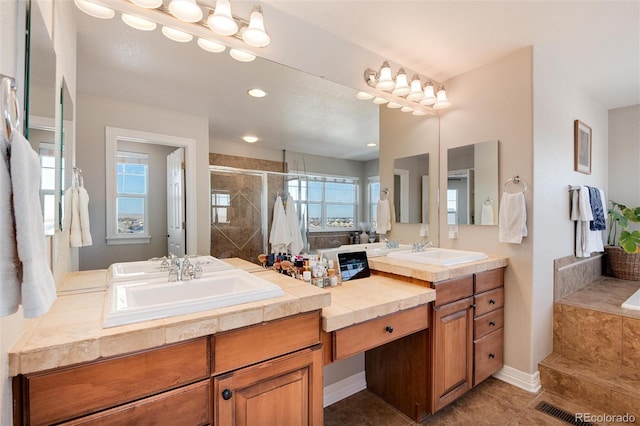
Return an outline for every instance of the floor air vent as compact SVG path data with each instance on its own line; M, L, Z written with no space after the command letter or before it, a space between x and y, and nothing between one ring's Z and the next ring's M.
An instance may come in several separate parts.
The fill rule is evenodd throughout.
M581 420L577 420L575 415L555 406L543 401L542 400L535 408L540 411L552 416L569 424L579 426L593 426L592 423Z

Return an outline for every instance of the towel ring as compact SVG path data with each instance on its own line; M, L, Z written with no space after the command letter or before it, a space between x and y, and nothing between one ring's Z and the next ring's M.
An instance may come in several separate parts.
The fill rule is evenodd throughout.
M2 76L0 91L0 105L2 109L2 128L3 134L8 143L10 143L12 138L13 133L18 128L20 120L19 113L19 108L16 93L17 88L14 79L10 77Z
M520 192L526 192L527 188L527 184L518 176L513 176L515 177L506 180L503 186L503 191L508 192L506 190L509 184L512 183L516 185L520 184L521 186L522 184L522 191Z

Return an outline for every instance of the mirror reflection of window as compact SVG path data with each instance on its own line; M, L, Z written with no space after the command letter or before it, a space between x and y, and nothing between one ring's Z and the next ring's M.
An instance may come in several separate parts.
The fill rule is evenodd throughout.
M229 209L231 205L231 197L229 191L223 190L212 190L211 199L211 207L212 205L211 218L212 224L230 223L229 216Z
M149 232L146 228L148 184L148 155L146 154L123 151L117 151L117 191L116 200L117 232L119 235L124 234L136 234L145 235Z
M310 176L308 182L299 182L307 187L306 210L308 214L309 231L330 231L355 229L359 183L357 178L323 177ZM289 182L289 193L297 193L297 181Z
M447 189L447 224L451 225L452 224L457 224L458 222L457 216L458 212L458 189Z
M53 235L55 231L55 212L56 208L55 193L55 145L52 143L40 143L38 151L40 160L41 173L40 200L42 206L44 223L45 235Z
M379 176L373 176L368 178L368 210L369 221L371 225L371 229L376 229L377 225L377 203L379 198L380 192L380 187Z

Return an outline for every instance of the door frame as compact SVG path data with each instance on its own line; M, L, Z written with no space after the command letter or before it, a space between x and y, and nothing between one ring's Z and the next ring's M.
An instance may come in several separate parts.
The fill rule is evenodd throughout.
M186 225L186 253L197 253L197 214L196 181L196 140L194 139L148 132L105 126L106 138L106 166L112 170L116 168L117 144L118 140L129 141L133 142L169 146L180 148L185 148L185 161ZM110 194L115 193L114 183L107 179L106 183L107 195L107 204L111 198ZM107 225L109 222L109 214L107 214Z

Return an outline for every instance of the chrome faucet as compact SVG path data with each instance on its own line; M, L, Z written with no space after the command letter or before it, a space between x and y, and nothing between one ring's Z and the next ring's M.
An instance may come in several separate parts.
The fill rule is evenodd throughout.
M192 278L193 271L193 267L192 267L190 262L186 256L185 256L183 260L182 261L182 265L180 273L181 279L182 280L184 281L189 280Z
M415 252L421 252L425 250L425 248L431 248L435 247L434 243L433 243L429 241L421 241L412 244L412 251Z

